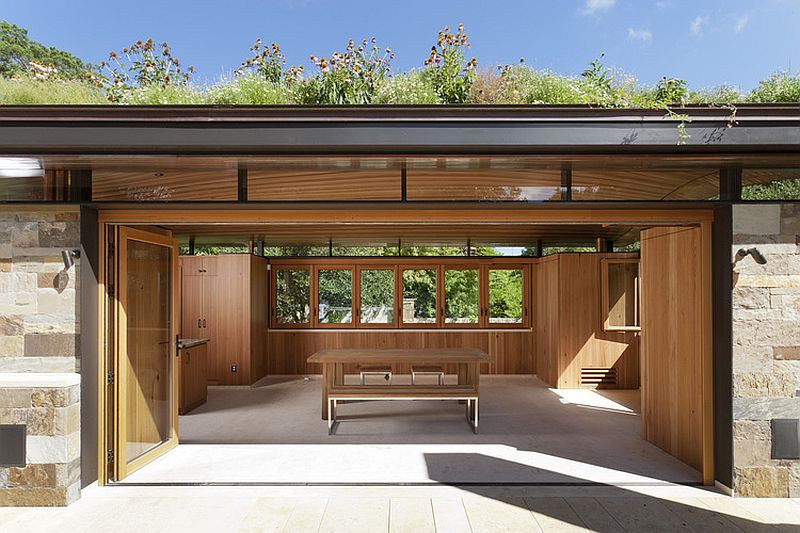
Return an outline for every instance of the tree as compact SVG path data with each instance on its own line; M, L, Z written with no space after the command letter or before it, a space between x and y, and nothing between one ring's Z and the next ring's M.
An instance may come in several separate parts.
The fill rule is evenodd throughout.
M69 52L53 47L46 46L29 38L27 30L6 21L0 21L0 76L9 77L24 75L29 71L32 62L41 65L47 66L51 65L56 68L60 79L85 79L92 66Z

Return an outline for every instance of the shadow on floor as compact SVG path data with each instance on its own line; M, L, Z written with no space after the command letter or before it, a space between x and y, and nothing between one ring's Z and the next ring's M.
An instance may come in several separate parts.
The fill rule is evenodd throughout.
M517 476L531 466L480 454L425 453L425 458L430 478L478 496L530 511L539 516L551 519L558 530L565 524L602 532L635 531L675 531L688 530L701 532L762 531L790 530L794 527L787 524L768 524L692 505L679 501L643 495L619 485L606 485L598 483L589 483L585 480L550 471L558 480L548 484L556 486L598 486L608 488L604 497L534 498L503 496L497 485L458 484L448 482L450 470L455 467L470 470L513 473Z

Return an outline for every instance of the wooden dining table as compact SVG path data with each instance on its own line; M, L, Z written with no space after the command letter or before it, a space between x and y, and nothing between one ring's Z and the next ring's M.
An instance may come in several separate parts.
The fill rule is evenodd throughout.
M390 365L394 368L401 366L418 365L435 365L443 367L457 366L458 386L470 386L479 391L480 371L481 364L490 363L492 359L488 353L478 348L363 348L352 349L340 348L338 349L323 349L310 356L308 362L322 365L323 380L322 395L322 419L328 418L328 393L336 387L344 386L345 365ZM410 385L381 385L381 389L390 395L393 390L408 391ZM453 385L441 384L437 385L425 385L426 390L436 387L444 391Z

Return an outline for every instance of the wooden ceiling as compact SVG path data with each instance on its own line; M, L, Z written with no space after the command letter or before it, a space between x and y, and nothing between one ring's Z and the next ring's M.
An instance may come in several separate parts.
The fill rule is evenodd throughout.
M336 246L392 246L399 242L411 246L464 245L468 240L475 245L500 246L532 246L540 239L546 244L593 245L598 237L612 240L620 246L637 241L640 228L631 226L587 224L424 224L332 224L290 224L244 225L215 224L207 225L167 225L162 227L171 231L182 242L187 242L192 236L197 244L208 244L245 243L251 241L262 241L267 245L307 245L328 246L329 242Z

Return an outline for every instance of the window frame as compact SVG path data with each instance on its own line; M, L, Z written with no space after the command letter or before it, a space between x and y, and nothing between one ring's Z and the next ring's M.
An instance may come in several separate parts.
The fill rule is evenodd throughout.
M354 263L343 264L327 263L313 264L313 281L312 288L313 318L312 322L314 328L335 329L355 329L357 326L356 305L360 296L356 281L356 275L357 265ZM337 323L321 322L319 314L319 275L322 270L341 270L350 271L351 279L351 321L347 323Z
M371 264L354 264L354 270L355 282L354 291L357 295L357 300L353 299L356 307L355 315L355 328L376 329L392 329L397 328L400 320L398 298L398 265L380 264L372 265ZM382 323L362 323L361 281L361 271L384 270L393 272L394 289L392 306L394 314L392 322Z
M529 330L532 326L532 303L531 262L518 258L503 258L478 256L468 257L429 257L421 256L400 258L395 257L377 258L333 258L329 257L275 258L269 259L270 268L269 299L269 328L277 330L307 329L344 330L455 330L460 329L479 330ZM489 270L523 270L523 322L515 324L493 324L489 322ZM372 324L361 323L361 272L365 270L390 270L394 272L395 282L394 308L395 314L394 323ZM306 270L310 272L310 321L304 324L277 324L277 276L279 270ZM431 323L407 323L402 320L403 274L404 270L428 270L436 272L436 321ZM474 323L446 323L445 318L445 276L447 270L478 270L478 321ZM319 276L321 270L347 270L351 271L352 295L351 313L354 321L347 323L320 323L319 318Z
M314 294L315 290L314 285L314 264L309 264L287 263L283 264L271 265L270 286L270 327L273 329L309 329L313 326L314 306ZM309 270L309 319L307 323L298 324L292 323L283 324L278 322L277 317L277 282L279 270Z
M488 296L486 293L487 286L484 280L485 274L485 265L480 263L474 264L467 262L461 262L452 264L442 264L441 271L440 283L437 279L437 288L441 319L441 328L452 329L486 329L485 323L486 307L486 300ZM446 299L446 277L447 271L457 271L460 270L477 270L478 274L478 318L476 322L472 323L448 323L446 315L447 302Z
M428 263L402 263L398 265L399 275L400 290L399 294L400 308L398 319L399 328L404 329L441 329L443 320L443 314L440 307L442 300L440 292L440 288L443 284L442 271L442 265L432 262ZM431 270L435 272L435 310L436 316L434 323L407 323L402 320L402 308L403 290L402 273L406 270Z
M600 275L601 288L600 286L601 299L601 318L603 331L616 332L641 332L641 269L640 258L602 258L600 262L601 271ZM609 300L609 264L637 264L636 298L635 302L637 315L639 322L639 326L614 326L610 325Z
M510 329L531 328L531 320L529 308L531 302L530 297L531 288L530 265L522 263L516 264L501 263L499 264L492 263L485 265L485 275L486 299L485 303L486 307L485 312L486 328ZM491 310L491 289L489 272L493 270L520 270L522 273L522 322L518 324L512 323L492 323L490 314Z

